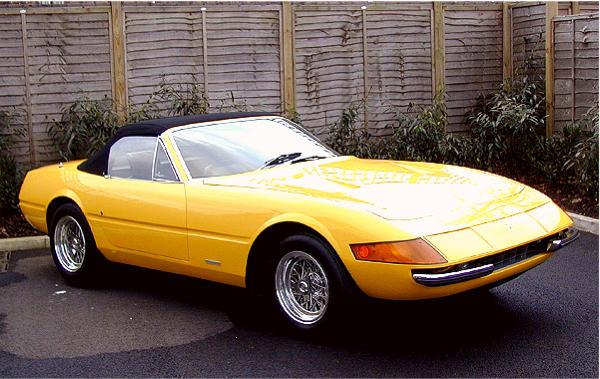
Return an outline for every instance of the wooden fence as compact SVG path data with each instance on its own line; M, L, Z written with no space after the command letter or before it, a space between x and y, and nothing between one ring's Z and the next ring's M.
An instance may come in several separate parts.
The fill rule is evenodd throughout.
M361 123L377 134L387 134L396 111L406 112L410 104L430 104L435 93L445 90L449 119L448 132L468 132L465 112L474 106L478 96L489 92L501 85L503 79L510 77L523 60L523 50L534 48L543 64L550 94L549 117L548 133L578 119L586 107L597 101L598 75L591 66L598 65L597 48L598 16L567 16L598 11L598 3L589 2L542 3L320 3L206 3L146 5L114 2L106 5L81 6L68 3L60 7L20 6L6 2L0 10L0 109L21 108L29 138L20 143L15 153L20 161L38 165L56 161L56 151L46 132L49 120L58 118L62 108L84 94L93 99L110 98L118 106L143 103L162 80L187 83L197 81L204 88L212 110L228 109L235 102L251 109L277 112L296 111L305 126L322 136L346 107L362 104ZM549 30L554 39L546 39Z
M555 129L561 129L566 125L570 124L582 118L589 108L598 104L599 85L598 81L599 59L598 27L599 23L598 14L566 16L553 19L554 39L554 125Z

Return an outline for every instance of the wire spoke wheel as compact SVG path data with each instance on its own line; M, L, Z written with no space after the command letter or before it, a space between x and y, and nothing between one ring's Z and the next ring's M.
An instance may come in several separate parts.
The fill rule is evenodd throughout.
M275 290L278 301L285 314L296 322L305 325L311 325L319 321L325 314L329 301L329 284L327 276L321 264L310 254L300 251L292 251L283 256L278 263L275 274Z
M54 247L58 261L64 270L71 273L77 272L82 266L84 262L86 250L86 239L82 228L75 218L69 215L65 215L57 221L54 231Z

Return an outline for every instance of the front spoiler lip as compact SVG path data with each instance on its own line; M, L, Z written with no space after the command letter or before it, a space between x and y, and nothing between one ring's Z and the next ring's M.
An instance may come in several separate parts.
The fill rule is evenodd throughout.
M491 274L495 269L494 264L488 264L477 267L445 273L434 274L426 273L413 273L413 279L418 283L430 287L441 286L458 283L482 277ZM552 240L547 249L546 252L554 252L578 239L580 232L576 229L571 227L559 234L560 238Z

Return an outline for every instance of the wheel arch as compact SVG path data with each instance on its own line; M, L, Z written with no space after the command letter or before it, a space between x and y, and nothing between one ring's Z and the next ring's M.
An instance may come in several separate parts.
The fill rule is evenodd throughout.
M259 288L261 284L261 269L268 260L274 256L273 250L269 248L283 239L288 236L296 234L309 234L325 243L336 254L333 258L337 260L343 268L347 271L344 264L339 256L337 244L330 232L321 224L312 218L300 215L286 215L278 218L265 225L260 231L254 239L249 254L246 267L246 287L253 290Z
M50 230L52 219L56 211L61 205L69 203L76 205L83 213L83 209L81 203L77 197L73 194L65 195L67 194L62 194L53 198L48 205L46 209L46 224L48 232L50 232Z

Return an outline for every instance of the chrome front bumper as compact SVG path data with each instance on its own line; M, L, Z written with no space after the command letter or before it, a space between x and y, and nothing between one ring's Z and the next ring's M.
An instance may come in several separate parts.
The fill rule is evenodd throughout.
M469 267L469 262L456 266L458 268L452 270L438 273L418 271L412 273L413 279L418 283L429 287L448 285L478 278L488 275L495 271L509 266L515 264L539 254L547 252L553 252L575 241L579 236L579 231L574 228L570 228L553 236L548 239L545 249L536 251L533 255L529 253L522 254L522 259L515 259L507 264L504 260L499 263L489 263L494 257L486 258L474 261L475 267ZM534 242L539 244L544 242L544 240ZM505 254L504 252L497 255Z
M553 252L573 242L578 238L580 233L577 229L573 228L569 228L561 233L560 232L558 238L552 240L551 244L548 249L548 252Z
M439 286L456 283L481 277L489 274L494 271L494 264L487 264L485 265L474 268L438 274L416 273L413 274L413 279L419 283L428 286Z

